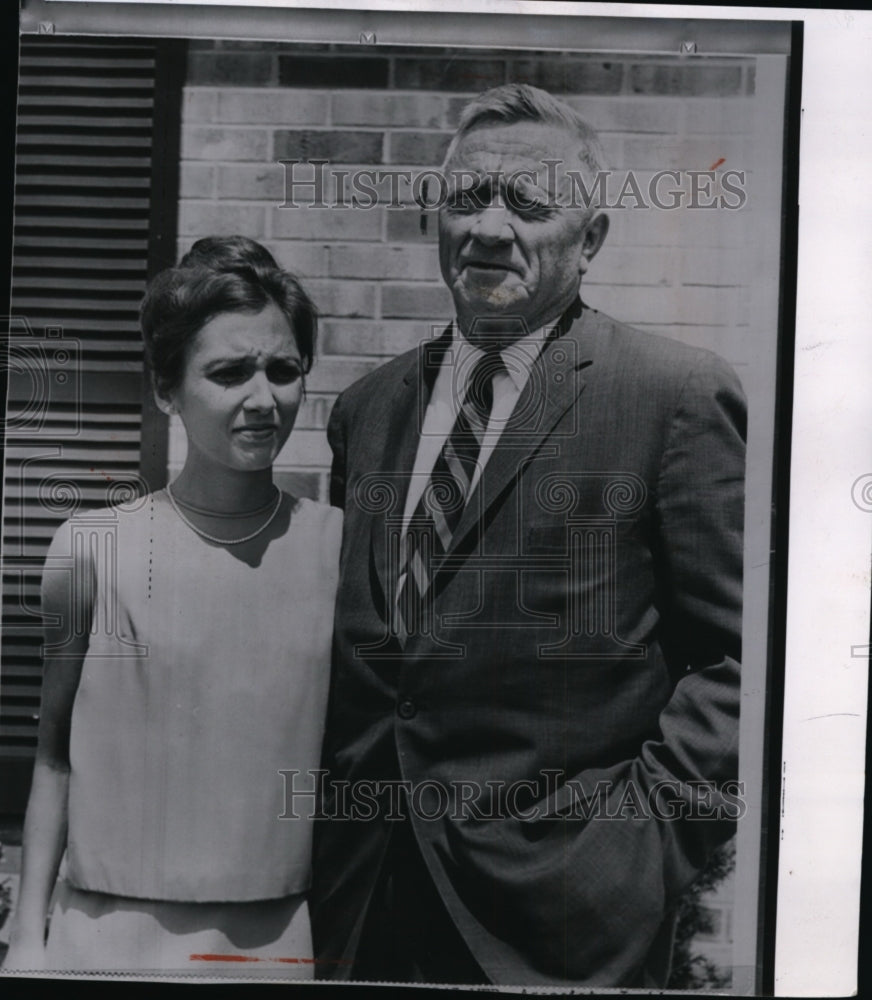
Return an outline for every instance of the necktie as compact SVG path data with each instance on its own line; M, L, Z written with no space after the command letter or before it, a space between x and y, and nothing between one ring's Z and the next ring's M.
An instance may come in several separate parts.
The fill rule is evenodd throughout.
M399 555L393 629L402 645L410 635L430 629L430 617L427 596L433 577L446 553L469 496L483 440L493 405L493 377L506 369L499 352L493 350L480 357L470 373L466 392L452 429L437 458L428 482L410 520Z

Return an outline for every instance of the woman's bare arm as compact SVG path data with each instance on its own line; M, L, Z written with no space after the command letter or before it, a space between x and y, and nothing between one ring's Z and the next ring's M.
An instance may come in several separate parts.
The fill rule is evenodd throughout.
M24 827L21 880L15 915L10 930L10 946L4 964L7 969L39 969L43 963L45 929L49 903L67 840L67 800L70 767L69 747L72 710L87 647L93 608L93 571L87 556L74 557L72 543L74 528L69 522L60 528L49 550L42 585L42 610L44 615L45 657L36 759Z

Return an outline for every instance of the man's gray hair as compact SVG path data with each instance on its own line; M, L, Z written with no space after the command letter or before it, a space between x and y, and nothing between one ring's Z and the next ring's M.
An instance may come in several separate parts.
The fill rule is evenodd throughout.
M527 121L561 127L580 141L579 157L594 176L605 169L605 157L597 131L570 106L541 89L527 84L513 83L490 89L472 100L462 111L457 131L450 144L445 159L447 165L462 138L475 128L491 124L510 124Z

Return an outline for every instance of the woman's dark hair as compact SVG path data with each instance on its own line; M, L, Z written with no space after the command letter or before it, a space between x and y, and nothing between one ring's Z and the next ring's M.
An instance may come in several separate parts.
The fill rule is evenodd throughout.
M230 312L259 312L273 302L286 318L300 352L304 375L311 369L317 332L317 309L294 276L280 267L270 253L260 243L243 236L205 237L197 241L177 266L160 272L148 286L140 310L140 321L146 353L156 390L162 395L175 389L183 379L188 347L205 324L218 315Z

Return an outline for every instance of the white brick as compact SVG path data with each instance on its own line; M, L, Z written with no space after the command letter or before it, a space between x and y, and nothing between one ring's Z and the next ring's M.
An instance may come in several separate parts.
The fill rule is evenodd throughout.
M331 277L347 277L398 280L420 280L433 281L440 274L437 248L432 246L391 247L382 244L358 245L351 246L334 246L329 248L329 264Z
M281 164L268 163L266 164L242 164L222 165L218 166L217 185L217 193L219 198L266 200L275 205L281 204L284 199L284 170Z
M742 248L747 246L747 212L712 209L685 209L670 211L630 210L609 212L611 223L608 240L612 246L625 247L655 246L667 249L708 247L713 248Z
M421 343L434 337L434 330L426 321L406 320L378 320L372 321L329 319L323 323L319 333L324 354L358 356L393 357L417 347ZM444 323L436 327L437 336L444 328Z
M367 210L350 208L340 209L298 207L272 209L272 238L327 240L333 241L366 240L371 241L381 239L382 209Z
M309 391L313 392L337 394L379 366L378 362L358 360L351 361L326 358L320 358L307 377L307 386Z
M327 274L327 249L325 245L310 241L271 240L264 243L281 267L302 278L324 278ZM308 290L308 281L306 285Z
M712 326L736 327L748 322L747 294L744 289L695 287L657 287L609 286L600 285L584 299L592 304L601 303L604 310L617 319L630 324L646 323L659 325Z
M180 165L179 190L180 198L214 198L214 166L204 163L188 161L183 161Z
M292 433L277 459L277 464L281 463L283 467L293 466L300 467L325 467L331 464L331 453L325 435L322 431L311 431L295 429Z
M305 90L294 88L271 89L267 88L229 88L218 93L216 121L230 123L292 125L302 124L327 125L328 97L326 92Z
M661 99L649 98L642 100L635 97L571 96L563 99L573 107L599 132L612 132L668 133L677 131L680 123L680 103L670 98Z
M179 235L196 235L194 236L239 234L258 239L264 238L265 209L256 206L194 201L181 201L179 207Z
M263 130L234 127L211 128L199 126L190 126L182 129L181 142L181 159L202 159L240 161L249 160L266 161L269 146L268 133Z
M371 318L375 315L376 289L372 282L347 280L341 281L322 281L311 279L306 282L306 287L315 302L320 314L324 316L363 317Z
M212 123L215 118L218 91L212 88L193 87L189 86L183 89L182 107L181 111L183 123Z
M332 121L338 125L389 125L422 128L442 126L445 107L444 97L427 93L398 95L367 92L342 91L332 94Z
M685 101L685 128L688 133L742 134L753 131L754 100L746 98L719 100L699 98Z

